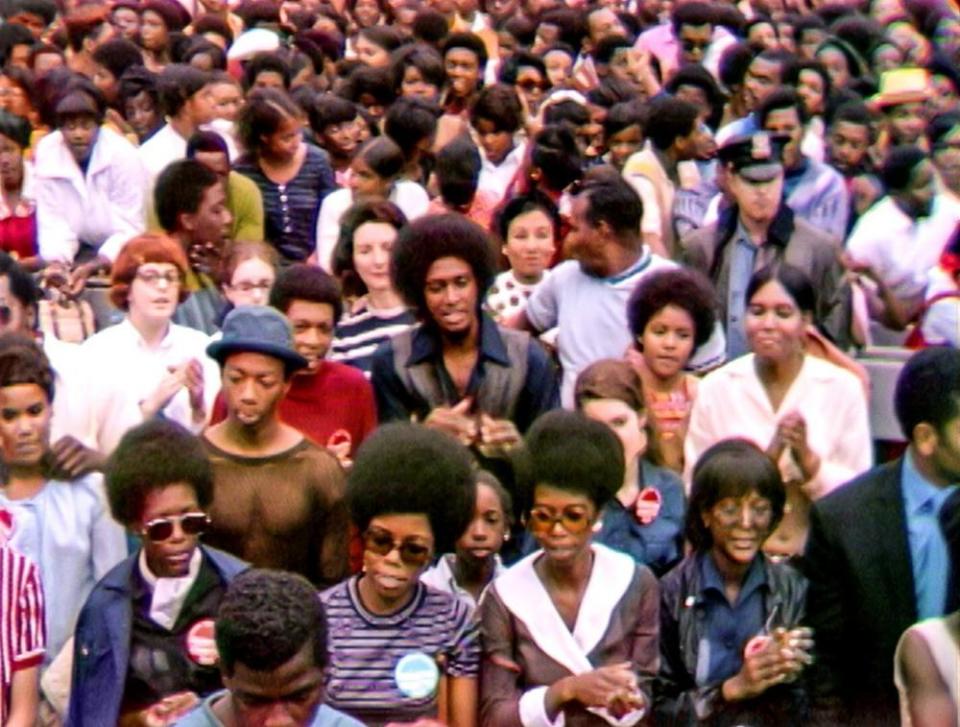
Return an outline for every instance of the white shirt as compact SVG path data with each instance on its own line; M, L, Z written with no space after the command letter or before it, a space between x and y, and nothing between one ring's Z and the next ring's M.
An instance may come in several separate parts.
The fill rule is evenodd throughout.
M478 182L478 191L487 191L496 195L499 202L503 199L511 182L512 182L526 155L526 143L520 143L509 153L499 165L495 164L489 160L481 147L480 151L481 159L481 169Z
M677 264L653 254L645 249L640 259L629 269L617 275L606 278L593 277L583 272L578 261L568 260L558 265L540 282L527 302L526 317L536 330L545 331L559 325L557 345L563 372L561 395L563 406L572 409L574 385L578 374L594 361L607 358L622 358L633 342L627 319L627 303L638 282L651 273L677 268ZM718 325L711 339L696 351L689 365L695 367L721 361L726 347L722 329Z
M134 147L125 139L108 128L101 126L84 176L59 131L48 134L37 144L35 174L39 252L43 260L72 263L82 242L92 245L112 262L127 241L145 230L143 170Z
M940 255L947 240L940 226L940 218L917 222L904 213L891 197L887 196L879 201L859 218L847 242L847 250L855 260L869 263L885 283L898 298L906 300L920 298L926 286L928 271L937 265Z
M186 158L187 142L168 122L144 143L139 149L140 160L147 174L148 188L152 189L159 174L172 162Z
M54 372L54 399L52 404L51 443L55 443L64 436L69 435L74 436L87 446L94 446L94 442L84 439L89 433L86 424L87 416L82 395L86 383L83 378L81 346L77 344L61 341L54 336L48 334L43 337L42 348L48 359Z
M872 447L866 397L861 383L851 372L807 354L801 369L776 412L755 372L755 356L749 353L708 374L701 382L693 405L685 446L685 481L689 487L692 470L698 459L709 447L724 439L740 437L750 440L764 451L770 443L779 422L787 413L798 412L805 418L808 441L811 448L822 460L818 475L802 487L809 499L817 499L870 468ZM798 468L788 450L780 459L780 469L786 479L798 479Z
M220 385L219 366L204 352L210 339L200 331L170 323L167 335L157 347L149 349L136 329L126 317L122 322L97 333L82 344L83 364L86 375L86 404L89 441L103 454L108 455L113 451L126 431L144 421L139 403L151 395L168 372L168 366L178 366L192 358L199 360L203 366L206 412L208 417ZM188 392L182 388L163 410L163 416L198 433L207 422L193 422Z
M333 255L339 238L341 219L354 203L353 192L348 188L341 188L329 194L323 199L318 216L316 236L317 242L317 263L328 272L332 272ZM430 202L428 194L420 184L407 180L402 180L395 183L388 199L399 207L409 221L424 215L427 211Z

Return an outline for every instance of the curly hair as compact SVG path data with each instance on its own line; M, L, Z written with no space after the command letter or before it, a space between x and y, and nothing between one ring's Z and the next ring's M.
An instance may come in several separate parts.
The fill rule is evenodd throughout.
M289 661L308 644L312 644L314 666L322 670L328 663L326 618L322 603L314 587L303 577L292 573L262 569L251 569L237 576L230 584L220 604L215 627L215 639L224 675L232 676L237 662L256 672L272 671Z
M343 311L342 297L338 283L331 275L317 266L304 263L295 263L281 270L271 290L269 301L270 305L285 315L295 300L300 300L331 305L335 322L339 320Z
M26 384L34 384L40 387L46 395L49 403L53 401L55 391L53 370L44 352L32 339L21 333L9 333L0 336L0 388Z
M478 287L478 312L485 294L496 274L496 264L488 234L479 226L457 213L420 218L401 230L394 246L391 261L391 278L394 286L407 303L425 320L429 318L424 291L427 273L432 264L440 258L451 257L460 259L470 265Z
M533 503L533 490L540 484L566 491L584 495L591 500L599 511L616 493L623 484L625 465L623 447L617 435L604 423L590 419L580 412L553 410L539 417L527 432L525 439L527 482L526 504Z
M635 288L627 304L627 316L631 332L635 338L640 338L652 318L669 305L680 308L688 313L694 325L694 347L702 346L710 337L716 321L717 299L710 280L697 271L686 268L677 268L655 273L642 279Z
M151 419L127 431L110 457L105 469L106 491L111 512L115 520L130 528L140 520L147 496L152 492L176 484L185 484L193 489L201 509L209 508L213 498L213 470L201 441L181 425L167 419Z
M452 552L455 542L466 529L472 517L476 499L476 475L472 458L468 450L448 435L412 423L392 423L381 427L360 446L348 480L347 500L354 523L362 533L376 516L388 514L424 514L429 521L435 542L435 553Z
M691 492L686 514L685 535L695 550L702 551L709 549L712 544L712 536L703 521L703 514L711 509L720 501L726 498L741 498L754 492L770 501L774 513L768 532L773 532L782 519L786 500L786 492L777 464L753 443L744 439L728 439L714 445L701 455L693 470Z

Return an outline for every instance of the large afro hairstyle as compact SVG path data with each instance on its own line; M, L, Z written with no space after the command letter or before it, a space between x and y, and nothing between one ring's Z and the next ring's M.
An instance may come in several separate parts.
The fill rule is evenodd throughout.
M360 531L364 532L374 517L390 514L423 514L428 518L434 537L436 553L452 552L456 541L466 529L472 517L476 499L476 472L470 452L450 436L417 424L403 422L384 425L365 441L359 449L347 484L347 500L353 520Z

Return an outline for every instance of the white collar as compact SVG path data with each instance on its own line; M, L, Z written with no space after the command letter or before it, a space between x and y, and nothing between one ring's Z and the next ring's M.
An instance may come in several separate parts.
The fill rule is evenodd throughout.
M168 631L172 630L182 609L188 594L198 576L202 560L201 548L196 547L191 557L187 575L175 578L158 577L152 573L146 560L145 549L141 548L138 563L140 573L151 590L150 618Z

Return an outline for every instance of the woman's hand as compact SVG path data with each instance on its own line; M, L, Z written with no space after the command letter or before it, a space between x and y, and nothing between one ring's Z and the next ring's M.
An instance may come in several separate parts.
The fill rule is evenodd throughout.
M637 677L629 661L602 667L583 674L567 678L563 691L564 703L575 701L586 707L607 708L618 717L643 706L646 700L640 691Z
M778 434L785 448L789 449L801 470L804 482L808 482L817 476L822 460L809 446L805 420L799 412L790 412L778 423Z
M140 403L140 408L145 420L155 416L167 406L173 398L183 387L188 387L190 394L190 404L195 420L199 409L202 413L203 403L203 376L201 364L195 359L190 359L177 366L167 366L167 375L163 377L154 392Z
M752 638L745 647L743 664L739 673L724 682L721 688L724 699L729 702L740 701L757 697L771 687L795 680L802 670L813 661L810 652L813 648L812 631L806 627L788 630L782 628L775 630L772 636L763 635Z

